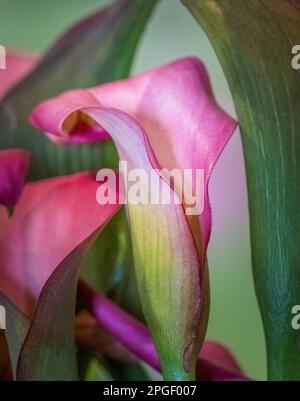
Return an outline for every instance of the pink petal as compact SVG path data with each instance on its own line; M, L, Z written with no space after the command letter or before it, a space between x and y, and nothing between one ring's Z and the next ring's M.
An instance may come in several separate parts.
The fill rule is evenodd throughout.
M200 356L214 366L219 368L218 372L219 376L216 375L216 372L211 372L214 376L213 380L221 380L225 378L242 378L244 374L241 368L235 359L232 353L223 345L217 342L213 341L205 341L201 350ZM198 374L200 375L201 366L198 366ZM226 377L224 376L226 373Z
M77 98L85 102L85 107L95 106L96 103L124 111L137 120L144 129L159 165L163 168L181 168L204 169L205 177L206 198L201 221L202 251L204 256L211 230L210 211L207 190L208 181L213 167L228 140L236 127L236 122L223 111L215 102L205 68L197 58L185 58L136 76L130 79L110 83L86 90L72 91L54 99L43 103L34 110L31 119L32 123L46 132L51 138L55 137L57 141L69 143L88 141L97 139L95 134L91 134L91 128L80 126L76 123L69 131L63 129L63 123L70 112L76 109ZM81 102L77 109L83 108ZM74 94L76 101L71 101Z
M20 149L9 149L0 151L0 204L9 207L14 207L18 200L21 194L25 180L29 163L30 156L28 152Z
M76 112L85 109L86 107L95 108L99 107L99 103L91 93L87 90L75 90L66 92L50 101L42 102L31 117L31 122L36 126L45 130L45 134L54 142L61 143L83 143L93 141L100 140L104 137L109 139L109 135L100 126L93 126L84 122L77 118ZM72 130L72 135L69 135L70 126ZM66 121L68 118L68 124L66 129Z
M44 284L57 265L79 244L93 232L103 226L106 222L118 209L119 205L110 205L100 206L96 200L96 192L99 185L91 173L81 173L75 175L46 180L27 184L11 218L9 218L5 209L0 207L0 269L1 275L0 290L4 293L26 314L31 317L35 307L37 299Z
M6 92L10 89L17 83L26 75L33 69L37 62L37 56L33 54L17 52L9 49L6 54L6 69L0 69L0 99L4 96Z

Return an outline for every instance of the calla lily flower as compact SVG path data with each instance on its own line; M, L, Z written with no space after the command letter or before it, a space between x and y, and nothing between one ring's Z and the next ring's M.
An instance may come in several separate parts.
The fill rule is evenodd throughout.
M79 243L98 227L104 224L116 210L112 206L101 213L92 197L98 187L89 173L84 173L71 177L65 177L27 184L25 190L15 211L13 218L9 218L4 208L0 210L2 225L0 236L0 253L2 262L0 267L3 279L1 289L27 316L32 317L40 293L47 279L61 260ZM0 151L0 175L7 180L1 179L0 202L9 207L14 206L19 198L28 166L29 155L26 151L18 150ZM205 342L197 363L197 378L208 380L238 378L242 377L242 373L235 361L230 359L230 354L217 344L212 346L210 342ZM0 97L15 84L14 83L33 67L36 62L37 58L31 55L19 55L13 52L9 52L8 64L10 68L5 71L5 79L1 80ZM107 139L109 131L90 124L93 120L82 117L74 124L71 133L71 137L64 138L63 141L85 142L86 140ZM132 106L132 112L128 112L124 91L120 85L120 91L124 94L123 105L114 103L122 101L119 91L115 99L110 99L109 94L113 93L115 84L105 85L99 88L108 87L108 93L103 100L113 107L117 107L131 115L141 124L141 120L136 117L137 104ZM89 220L87 215L76 212L76 216L82 216L83 226L78 223L77 230L71 220L76 208L71 209L70 205L82 204L82 200L88 206L86 210L97 210L97 218ZM64 235L57 237L57 241L52 241L59 232L58 223L62 218L70 224L64 224L64 234L72 232L70 236ZM151 349L154 353L152 359L159 369L159 363L150 337L147 336ZM156 162L157 156L149 146L152 164ZM123 81L121 85L130 87L133 80ZM48 227L39 238L40 228L45 227L45 223ZM48 214L53 215L52 224L49 224ZM113 332L117 339L121 332ZM78 187L85 188L82 194ZM14 266L14 269L8 269L7 265ZM28 249L28 244L32 244L32 249ZM108 325L102 320L104 328ZM233 122L227 116L228 123ZM230 133L224 139L224 145ZM81 198L84 192L87 198ZM6 187L3 182L10 182ZM139 341L134 335L134 342ZM54 138L58 143L62 140ZM216 357L216 349L220 351ZM124 344L131 349L130 344ZM81 94L78 100L82 101ZM10 73L9 79L6 72ZM64 203L69 198L70 202ZM129 99L134 100L133 95ZM88 136L82 134L88 132ZM107 327L109 333L111 327ZM98 101L95 106L99 107ZM51 243L51 248L47 247ZM74 111L79 109L75 107Z
M160 204L135 204L128 200L128 212L131 228L137 278L145 315L157 348L165 379L194 379L196 363L206 330L209 302L208 278L206 252L211 229L211 216L208 198L208 181L215 163L236 126L235 121L219 108L213 97L206 71L202 63L195 58L186 58L126 80L119 81L88 89L70 91L37 106L31 116L31 122L55 142L67 144L96 141L111 136L116 146L121 160L128 162L129 170L140 168L148 173L154 169L202 169L204 173L204 208L200 216L186 216L188 204L178 204L176 196L180 196L176 180L173 186L157 173L162 191L171 191L175 200L168 205ZM187 185L196 193L196 182L191 178Z
M0 266L1 278L0 289L25 315L32 318L38 298L45 283L59 263L77 246L94 232L102 227L106 222L119 209L119 205L107 205L101 206L96 202L95 193L99 186L91 173L79 173L72 176L60 177L26 184L12 216L10 218L5 207L0 207Z

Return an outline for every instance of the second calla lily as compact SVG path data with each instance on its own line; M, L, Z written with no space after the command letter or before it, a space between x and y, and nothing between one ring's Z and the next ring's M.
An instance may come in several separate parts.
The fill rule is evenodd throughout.
M98 186L90 172L83 172L74 175L44 180L33 183L27 183L11 217L10 218L5 207L0 207L0 263L1 281L0 290L24 313L32 319L38 298L45 283L51 274L61 261L78 245L94 232L103 226L118 210L118 205L112 205L100 206L95 199L95 192ZM83 191L78 191L79 187Z
M165 379L186 380L194 378L196 361L205 335L209 306L209 291L206 252L211 229L211 217L208 196L208 181L215 163L236 126L235 121L219 108L213 97L206 71L202 63L194 58L185 58L129 79L115 82L88 89L71 91L38 105L31 115L31 122L46 133L48 137L56 142L68 144L99 140L109 136L113 139L121 160L127 162L129 170L140 168L148 173L154 169L202 169L204 173L204 209L200 216L187 216L184 204L180 204L175 201L168 204L135 204L128 201L128 212L131 229L137 281L145 315L157 349ZM173 190L174 199L178 196L176 180L172 186L157 172L162 191ZM196 194L196 182L191 179L188 184Z

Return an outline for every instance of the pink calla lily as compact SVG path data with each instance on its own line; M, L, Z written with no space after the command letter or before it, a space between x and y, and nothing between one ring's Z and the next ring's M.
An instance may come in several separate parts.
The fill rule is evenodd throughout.
M223 111L215 102L205 68L199 60L191 57L177 61L143 74L138 75L130 79L105 84L98 87L82 90L69 91L53 100L42 103L36 108L31 117L31 122L36 126L43 129L50 139L60 143L80 143L105 138L105 131L84 117L84 109L105 106L121 110L134 118L145 131L148 140L160 167L169 169L176 168L184 169L191 168L204 169L206 188L214 165L236 126L236 122ZM202 222L203 248L204 254L210 233L210 217L209 204L207 201L205 213L201 217Z
M106 223L119 208L119 205L107 205L101 206L97 203L95 195L99 186L91 173L80 173L75 175L45 180L34 183L27 183L17 205L14 210L13 216L9 217L7 211L4 207L0 207L0 267L1 277L0 290L21 310L29 317L32 317L40 293L46 281L57 266L75 247Z
M219 108L214 100L205 68L200 61L194 58L186 58L126 80L110 83L95 88L71 91L39 105L32 113L31 122L45 132L51 140L60 143L79 143L100 140L110 135L114 141L121 160L128 161L129 169L140 168L148 172L154 168L204 170L204 210L200 216L186 216L187 205L180 205L172 201L170 205L136 205L129 201L128 209L132 235L137 277L146 318L159 354L164 376L171 379L190 379L194 377L195 366L206 329L208 310L208 278L206 258L206 251L211 229L211 218L208 197L208 182L213 167L236 125L235 121ZM159 175L162 191L170 190L169 184ZM196 194L196 182L191 179L188 185ZM174 181L173 196L177 195L177 183Z
M80 183L80 187L87 195L91 187L91 193L96 190L89 174L82 174L77 176L49 180L27 185L13 220L9 220L6 210L1 209L1 216L3 223L1 234L1 251L3 278L1 289L28 316L32 316L40 292L46 280L61 259L79 242L95 228L97 224L101 224L101 218L89 225L89 221L82 230L72 230L72 236L58 236L55 242L51 241L52 247L48 247L49 239L55 238L61 231L55 224L47 225L46 235L41 230L35 231L47 221L47 208L56 216L63 216L67 219L72 217L74 209L67 211L66 207L61 208L64 200L70 194L69 189L73 186L72 195L76 195L76 185ZM7 150L0 152L0 162L1 186L0 190L1 198L1 203L7 206L14 206L20 195L28 165L29 159L28 152L18 150ZM206 352L210 343L205 342L201 355L197 363L197 378L208 380L236 377L240 377L242 372L238 370L233 371L227 366L218 360L211 361L211 354L215 352L211 346L210 352ZM2 77L5 72L5 79L1 80L0 97L8 90L32 68L36 62L37 58L31 55L20 55L13 52L9 52L8 62L9 70L1 71ZM77 125L78 137L73 130L71 140L75 142L85 142L87 137L81 137L82 129L89 130L90 135L89 140L102 139L108 138L106 131L90 126L83 121L81 127ZM141 344L149 340L151 344L142 351L142 358L145 351L145 361L149 363L147 352L149 347L154 356L149 359L154 361L154 367L159 367L155 351L150 338L147 333ZM105 310L101 308L100 321L107 330L119 340L121 333L120 329L115 332L107 323ZM32 245L39 243L28 253L22 241L25 237L32 238ZM63 232L68 234L72 225L70 219ZM34 201L45 199L45 202L37 202L42 206L35 210ZM140 338L134 334L132 344L140 343ZM77 100L82 102L82 91ZM68 194L63 189L64 183L68 189ZM58 196L53 199L52 193L57 193ZM125 341L125 345L131 349L131 345ZM55 207L55 198L60 208ZM10 264L15 267L12 269L7 268ZM130 318L126 324L132 324ZM103 216L103 222L106 218L104 212ZM144 331L138 330L139 335ZM223 348L217 344L216 348ZM132 351L136 352L135 345ZM52 199L49 203L48 196ZM108 306L108 311L112 310ZM74 110L78 108L77 104ZM6 229L8 234L6 238Z

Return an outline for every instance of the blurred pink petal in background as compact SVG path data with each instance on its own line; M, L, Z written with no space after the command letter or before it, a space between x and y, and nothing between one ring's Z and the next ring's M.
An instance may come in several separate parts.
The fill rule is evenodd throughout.
M17 51L9 49L6 54L6 69L0 69L0 98L2 98L9 89L10 89L33 69L36 64L38 59L36 55L30 53L22 52Z

